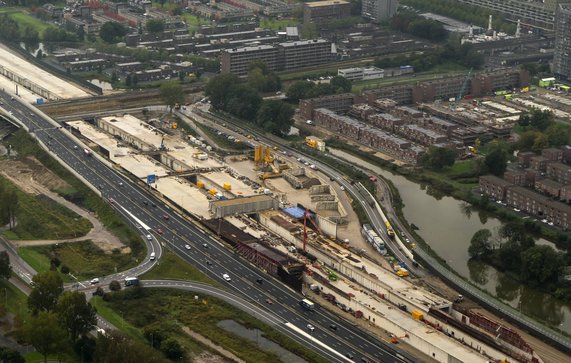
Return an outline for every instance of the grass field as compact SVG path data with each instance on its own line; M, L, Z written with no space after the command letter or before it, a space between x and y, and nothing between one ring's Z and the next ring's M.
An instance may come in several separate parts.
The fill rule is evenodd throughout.
M296 26L300 24L300 22L296 19L291 18L293 19L262 19L259 26L265 29L278 30L285 30L286 27L291 26Z
M220 285L209 278L197 269L168 250L164 250L164 254L161 258L161 263L156 265L152 270L139 277L142 279L175 279L182 280L197 281L211 284L212 285Z
M28 27L33 29L37 31L41 36L42 32L47 28L53 26L33 16L26 13L19 11L21 12L14 12L10 13L10 17L11 17L17 21L20 27L20 31Z
M15 286L7 280L3 279L0 279L0 305L4 305L8 311L16 315L21 313L24 317L28 315L27 304L27 296Z
M57 239L81 237L87 234L93 225L86 219L81 217L74 212L46 197L41 195L35 196L22 192L14 185L6 179L0 177L0 184L7 190L14 190L18 197L18 208L16 212L18 224L13 230L7 231L6 236L11 239Z
M133 267L138 264L135 257L130 254L122 254L118 252L109 254L104 254L106 253L90 241L82 242L62 243L55 245L28 247L20 247L18 250L19 255L37 271L42 272L50 269L50 261L52 257L57 257L61 263L61 266L67 266L70 270L70 274L74 276L79 280L86 280L107 275ZM72 276L62 274L62 279L67 282L72 282L76 281Z

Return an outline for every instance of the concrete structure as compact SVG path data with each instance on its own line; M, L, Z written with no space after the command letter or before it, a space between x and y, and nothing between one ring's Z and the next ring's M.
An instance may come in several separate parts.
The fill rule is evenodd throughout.
M308 99L300 100L299 107L299 113L303 120L313 120L314 111L319 108L325 108L335 112L344 113L348 112L354 104L364 103L362 99L354 94L350 93L331 95Z
M563 4L558 4L556 14L556 21L555 32L556 36L555 41L555 49L553 63L553 70L556 77L563 81L571 81L571 3L567 3Z
M245 197L226 200L218 200L210 201L209 207L215 218L221 218L232 215L239 214L246 214L255 213L271 209L278 209L278 201L272 197L264 195L259 195L257 196Z
M389 19L395 14L399 4L397 0L362 0L362 12L361 14L363 17L371 19L373 22L378 23Z
M276 47L269 45L260 45L260 46L236 48L221 51L220 55L221 69L221 73L231 73L239 76L243 76L247 75L251 63L255 61L261 61L265 63L269 71L273 71L277 70L277 58L278 50Z
M324 1L318 1L305 3L303 6L303 18L305 24L314 23L320 23L344 18L350 16L351 5L349 2L342 0L326 0Z

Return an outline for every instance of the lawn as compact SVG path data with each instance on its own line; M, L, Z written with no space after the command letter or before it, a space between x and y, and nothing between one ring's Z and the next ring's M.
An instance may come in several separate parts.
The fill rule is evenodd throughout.
M126 270L139 264L136 257L131 254L123 254L118 251L107 254L96 245L90 241L82 241L84 242L61 243L57 245L53 245L29 247L20 247L18 250L19 255L37 271L41 272L49 270L52 256L57 258L61 263L60 267L66 265L69 269L71 274L76 277L79 281L112 274L118 271ZM71 276L62 274L62 279L67 282L77 281Z
M51 199L42 195L34 196L21 191L7 179L0 178L0 183L5 190L12 190L16 192L18 200L16 214L18 222L17 226L6 235L11 239L57 239L81 237L87 234L93 225L86 219L81 217L69 209L56 203Z
M100 297L95 295L89 302L97 309L97 313L117 328L126 333L133 338L142 342L145 342L141 329L132 325L129 321L129 316L133 314L133 311L126 307L114 306L115 310Z
M28 316L27 301L27 296L19 289L14 285L7 280L3 279L0 279L0 304L6 306L7 310L15 315L20 314L24 316Z
M33 16L23 12L14 12L9 15L17 21L20 27L20 31L24 31L22 29L29 27L37 31L41 35L46 28L51 27L51 25Z
M265 19L261 20L260 25L261 28L275 30L285 30L286 27L291 26L296 26L300 24L300 23L297 19L291 18L289 19Z
M148 280L157 279L173 279L202 282L220 286L219 284L209 278L190 264L177 256L172 252L168 250L164 250L160 264L155 265L153 269L141 276L139 278Z
M200 26L207 25L205 26L211 25L211 21L206 19L201 18L194 15L186 14L184 14L180 16L182 17L182 18L186 23L190 31L196 31Z

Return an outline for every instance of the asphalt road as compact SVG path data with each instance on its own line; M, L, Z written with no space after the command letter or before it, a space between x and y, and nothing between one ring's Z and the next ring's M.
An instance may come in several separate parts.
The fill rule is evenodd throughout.
M84 146L77 143L68 132L34 108L19 102L18 96L12 101L10 95L0 91L0 107L10 112L13 117L28 128L31 133L64 163L70 167L97 190L112 206L140 231L149 248L148 256L136 269L115 275L100 278L101 283L139 274L151 268L160 258L161 246L165 246L213 279L225 285L229 290L253 304L261 305L285 326L287 322L294 325L291 331L309 332L306 327L310 322L315 328L311 335L328 347L323 354L332 362L353 361L344 355L351 355L355 361L407 362L415 360L405 358L392 347L341 318L319 307L313 312L308 312L298 305L303 296L254 267L223 244L188 222L138 183L127 178L105 164L98 155L83 153ZM297 332L295 339L312 350L315 343ZM88 289L90 283L84 280L77 288ZM232 280L227 282L221 277L226 272ZM156 260L150 261L150 252L155 252ZM272 304L265 303L267 299L272 299ZM263 279L263 283L256 283L257 279ZM336 325L336 330L331 329L330 325ZM151 235L150 241L145 237Z

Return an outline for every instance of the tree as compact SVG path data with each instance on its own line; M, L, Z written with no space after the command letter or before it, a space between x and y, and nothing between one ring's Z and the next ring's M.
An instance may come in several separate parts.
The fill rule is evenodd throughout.
M507 163L508 159L507 152L501 148L496 148L486 155L484 162L489 172L497 176L501 176L505 171L507 167Z
M28 298L28 306L34 315L40 312L47 311L52 311L56 306L59 297L63 291L63 282L57 272L49 270L51 271L41 272L35 275L32 280L34 286Z
M128 31L126 27L120 23L114 22L105 22L101 27L99 34L102 40L109 44L117 43L122 40L122 38L126 35Z
M553 283L557 281L562 272L564 264L564 259L562 254L555 251L552 247L544 245L538 245L528 249L522 253L522 269L521 274L523 279L538 285Z
M54 312L43 311L29 318L24 327L24 332L25 340L31 344L44 358L44 363L47 363L47 356L50 354L61 353L66 351L69 344L65 330L58 324L58 318Z
M168 359L175 360L181 358L184 354L184 350L181 345L176 339L172 337L168 337L160 343L160 349L165 355Z
M9 224L9 228L12 229L16 227L17 217L17 213L19 209L19 199L16 190L9 190L2 193L2 209L3 217L6 218Z
M161 84L160 89L160 97L162 101L172 109L176 104L182 104L184 101L184 94L182 86L176 81L173 81Z
M525 127L530 127L536 130L540 131L544 131L554 123L554 115L551 111L547 110L541 110L536 108L532 108L530 112L520 115L518 122L519 125Z
M427 168L435 170L440 170L445 167L454 165L456 155L453 149L431 146L425 154L421 156L420 160L420 164Z
M4 251L0 252L0 278L2 278L6 279L10 278L12 272L12 268L10 262L9 256L7 252L8 251Z
M490 241L492 234L488 229L481 229L474 234L471 240L468 252L471 258L475 258L476 259L484 257L489 255L492 250L491 241Z
M23 356L17 351L7 347L0 347L0 362L5 363L3 362L10 363L25 363L25 360Z
M233 85L240 83L237 76L233 74L221 74L210 79L204 89L205 95L209 97L212 106L216 109L225 110L229 97L229 93Z
M535 241L526 231L524 226L520 223L508 222L500 227L499 232L499 236L515 243L520 246L521 250L525 250L535 245Z
M116 280L112 280L109 285L109 289L112 291L117 291L121 290L121 284Z
M284 136L288 134L293 123L292 119L294 112L293 108L289 104L276 100L270 100L263 102L257 114L256 123L267 131L279 136Z
M571 140L571 129L567 124L557 123L550 126L545 130L545 134L551 147L558 147L569 144Z
M298 81L289 86L286 92L287 98L291 100L296 102L302 99L305 99L307 95L314 85L313 82L305 81Z
M66 329L72 342L76 342L79 337L84 336L90 331L97 322L96 314L96 310L91 304L87 302L85 294L81 292L73 291L65 291L60 296L55 310L63 327Z
M158 33L163 32L165 28L165 24L163 20L157 19L151 19L149 20L148 20L145 26L146 30L150 33Z
M352 88L352 86L351 81L350 81L345 78L341 76L335 76L330 80L330 84L335 93L343 93L350 92Z

